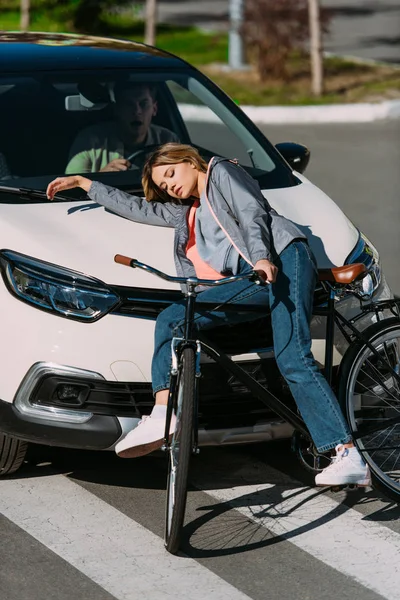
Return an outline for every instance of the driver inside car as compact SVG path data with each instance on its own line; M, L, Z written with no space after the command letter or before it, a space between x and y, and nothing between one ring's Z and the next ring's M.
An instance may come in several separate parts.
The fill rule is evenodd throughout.
M114 120L96 124L86 128L79 133L73 143L70 152L70 159L66 169L67 174L98 172L125 171L130 167L136 153L148 147L161 145L167 142L178 142L179 138L175 133L163 127L152 123L153 117L157 114L158 106L156 98L156 87L152 84L133 82L118 82L114 88Z

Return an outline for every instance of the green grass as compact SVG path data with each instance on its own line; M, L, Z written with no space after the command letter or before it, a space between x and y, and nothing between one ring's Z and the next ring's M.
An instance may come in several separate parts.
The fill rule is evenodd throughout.
M377 100L388 97L400 97L400 72L394 68L373 66L334 57L329 57L324 60L326 91L321 98L314 98L310 92L309 58L299 52L293 55L288 68L290 75L289 81L274 81L260 82L253 72L243 73L229 73L217 67L227 63L228 55L228 36L224 32L209 33L190 27L176 27L160 24L157 29L156 46L180 57L201 69L240 105L296 105L325 104L341 102L357 102L370 99ZM37 8L32 10L30 31L64 32L72 29L72 13L67 4L58 3L54 0L35 0ZM144 24L136 19L133 10L122 14L104 15L90 33L97 35L128 39L140 42L144 39ZM0 28L4 30L19 30L19 0L0 0L2 4Z
M30 31L62 32L65 31L65 25L62 23L52 19L45 13L40 11L35 11L31 19ZM15 31L19 29L19 13L12 11L2 12L0 19L0 30Z
M167 33L160 33L157 38L157 44L160 48L177 55L191 63L197 66L212 63L226 63L228 59L228 45L227 36L220 34L200 33L195 30L189 30L185 32L169 34Z
M264 85L252 83L250 86L231 79L224 75L213 74L211 77L215 83L236 101L240 105L270 106L281 105L310 105L329 104L343 101L339 94L326 94L321 98L316 98L308 93L294 89L289 85Z
M156 46L159 48L177 55L183 59L197 66L217 62L226 63L228 58L228 34L218 32L210 33L202 31L193 27L177 27L160 24L157 29ZM98 33L105 35L125 38L140 42L144 41L144 23L136 20L129 21L124 15L107 15L99 24Z

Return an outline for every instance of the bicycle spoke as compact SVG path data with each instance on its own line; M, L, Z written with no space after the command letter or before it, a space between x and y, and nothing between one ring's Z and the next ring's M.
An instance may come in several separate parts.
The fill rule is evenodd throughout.
M374 381L376 384L381 386L388 394L389 395L391 395L390 391L387 387L385 381L375 366L370 361L366 361L369 365L372 370L376 373L378 377L378 381ZM361 369L360 373L362 373L371 379L372 379L371 373L365 370L366 369ZM394 400L397 400L396 396L392 395ZM361 383L361 385L365 385L363 384Z

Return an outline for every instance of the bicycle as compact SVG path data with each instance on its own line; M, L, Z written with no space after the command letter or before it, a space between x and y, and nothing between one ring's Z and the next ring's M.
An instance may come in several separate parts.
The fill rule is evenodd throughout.
M360 305L360 312L349 321L335 307L337 297L350 293L362 300L357 284L368 273L364 264L358 263L319 271L319 279L326 294L326 302L314 309L313 314L326 317L326 339L324 373L329 385L333 385L333 356L335 327L339 328L348 345L335 378L337 395L350 427L354 442L370 468L374 484L396 501L400 501L400 456L400 299L389 299ZM313 472L321 471L321 458L327 458L316 451L304 422L297 411L277 397L207 339L203 332L199 332L194 339L194 318L197 293L196 289L198 285L219 286L246 278L260 285L266 285L257 273L225 277L214 281L171 276L127 256L115 255L114 262L135 268L140 268L165 280L186 285L186 306L183 338L173 338L171 378L163 449L169 451L165 535L165 548L174 555L179 550L186 505L188 474L191 455L198 453L198 414L200 366L201 351L219 364L250 390L254 395L294 428L293 446L304 465ZM362 332L355 325L367 313L373 312L377 321ZM174 435L168 435L173 409L177 417ZM236 310L235 305L224 304L224 310ZM254 307L241 305L240 310L255 311ZM393 316L388 318L383 314L389 310Z

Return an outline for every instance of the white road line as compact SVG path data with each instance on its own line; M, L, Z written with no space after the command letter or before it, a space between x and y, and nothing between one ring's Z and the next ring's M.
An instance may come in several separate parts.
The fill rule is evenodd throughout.
M194 600L251 600L247 596L195 561L184 557L173 557L165 551L161 539L102 500L61 475L17 480L2 480L0 486L0 512L6 517L113 595L120 600L163 600L189 597Z
M367 588L376 592L389 600L400 600L400 535L386 527L371 520L365 520L361 513L336 502L319 489L300 488L298 482L293 482L293 486L279 482L280 474L272 469L270 481L278 481L277 485L269 484L246 485L225 489L210 490L209 481L196 478L195 484L219 501L231 504L233 508L276 536L280 536L324 563L349 576Z

